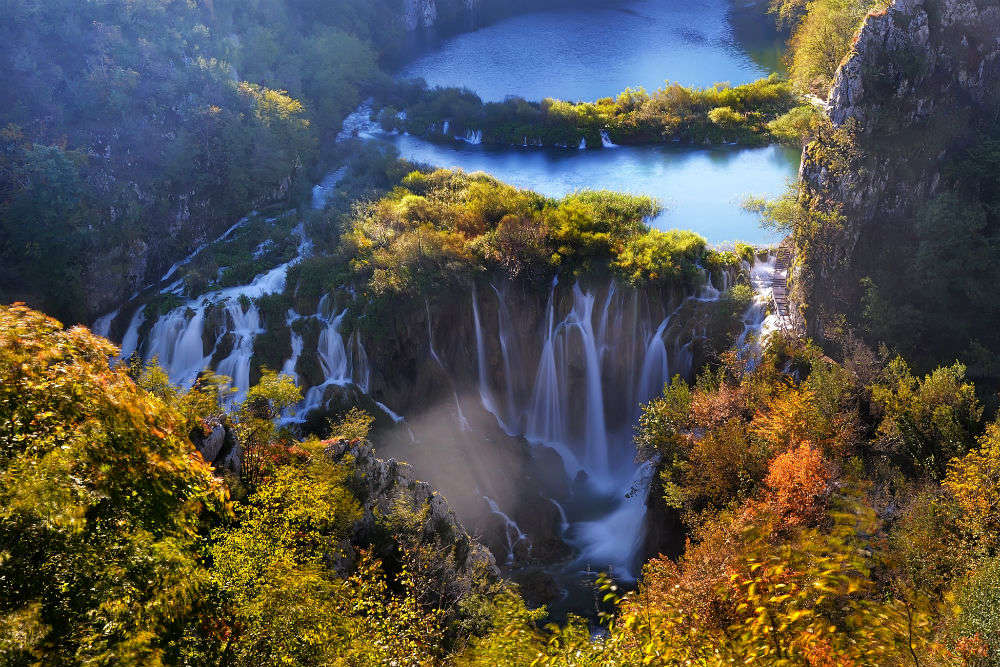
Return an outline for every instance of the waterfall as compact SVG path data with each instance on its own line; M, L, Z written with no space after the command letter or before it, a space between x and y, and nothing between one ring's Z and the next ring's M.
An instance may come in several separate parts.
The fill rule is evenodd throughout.
M345 340L342 328L343 322L348 312L346 308L336 312L328 294L320 299L316 313L306 318L320 321L323 326L318 337L316 351L323 377L322 382L306 390L304 400L288 420L302 422L311 411L322 408L327 388L331 386L345 386L354 383L364 394L369 392L371 370L366 351L362 342L360 332L356 330ZM303 339L293 329L291 333L292 357L284 363L283 372L299 380L294 368L302 349ZM295 321L303 318L290 309L286 323L291 330ZM383 405L378 405L395 421L402 421L400 417Z
M661 323L651 338L647 346L637 391L640 403L644 403L659 395L663 388L664 381L669 381L670 373L669 360L663 336L670 322L669 314Z
M186 388L192 386L201 371L207 369L224 341L233 341L230 353L218 364L216 371L231 378L238 393L228 400L240 400L249 388L250 368L255 337L263 331L260 315L254 300L265 295L282 292L288 268L309 253L311 245L305 235L303 227L300 223L294 231L300 238L297 257L255 277L249 284L218 290L188 301L158 318L153 325L145 341L138 341L138 333L145 316L145 305L137 310L122 341L122 359L127 358L141 347L147 360L156 358L174 384ZM222 307L225 317L222 332L206 331L206 313L213 307ZM241 222L230 228L220 239L226 236L239 226ZM160 294L170 293L169 287Z
M352 357L352 378L354 382L363 392L368 393L370 388L371 369L366 350L361 339L361 335L359 331L355 330L351 337L350 342Z
M447 136L449 133L450 125L450 121L446 119L443 123L442 132L443 135Z
M364 102L351 114L342 121L342 129L335 139L338 143L355 138L367 139L375 137L381 132L381 127L372 119L373 105L373 100L369 99Z
M481 401L485 409L495 416L498 422L505 431L509 432L500 413L497 408L489 383L484 336L481 323L476 290L472 289L472 299L477 356L478 386Z
M517 348L511 325L511 316L504 297L496 287L491 285L497 298L498 308L498 333L503 362L506 412L506 417L503 421L510 430L507 430L508 435L518 435L523 421L520 408L515 397L521 393L515 392L518 377L514 372L514 368L521 369L520 359L517 355Z
M592 294L584 294L577 283L573 288L574 300L574 307L566 321L566 325L576 329L582 339L586 360L586 447L585 460L593 470L603 470L607 468L608 458L608 444L604 410L603 388L601 378L601 367L597 352L597 346L592 324L594 298Z
M340 325L347 311L345 309L329 320L326 327L321 331L318 341L318 355L326 384L344 384L350 381L350 366L344 341L340 331Z
M320 334L317 343L317 353L324 378L323 382L308 389L302 406L299 412L299 417L304 419L308 413L321 407L326 390L330 385L347 385L351 380L350 363L340 326L348 310L344 309L338 313L328 312L330 309L328 296L324 295L319 303L317 317L326 323Z
M772 332L778 328L778 319L775 315L768 316L767 311L772 299L772 285L776 261L776 256L769 256L766 261L757 261L750 270L751 283L754 289L754 297L743 318L744 328L737 341L737 348L752 366L758 361L764 340Z
M506 538L508 549L508 553L506 561L507 566L513 564L515 556L514 551L515 546L527 537L521 530L516 522L513 521L508 515L501 511L497 504L487 496L483 496L492 513L498 516L504 521Z
M578 453L577 457L591 473L602 474L606 471L608 462L608 436L606 428L601 369L597 343L593 328L594 295L583 292L577 283L573 289L573 307L565 319L556 326L554 322L554 283L547 310L547 331L529 413L527 438L537 442L566 445L573 441L568 422L568 397L566 392L571 388L568 375L569 355L575 351L573 335L578 336L584 362L585 411L582 456Z
M117 316L119 312L119 308L102 316L96 320L91 328L93 333L104 338L108 338L112 322Z
M450 380L450 376L441 359L435 349L433 341L431 316L429 308L429 303L425 298L425 305L429 351L432 358ZM452 391L456 407L456 413L461 430L466 431L471 430L471 426L462 409L461 402L456 389L452 385Z
M136 351L138 343L138 331L144 320L145 304L135 311L122 341L120 349L120 359L124 360L128 360Z
M578 282L566 293L555 279L549 290L537 338L521 338L515 331L506 293L495 286L499 348L503 361L503 377L494 379L486 368L491 341L483 329L483 304L476 294L472 297L479 375L504 385L480 384L482 405L498 416L498 424L536 445L547 445L560 455L570 478L578 478L573 491L575 502L608 508L584 521L570 522L564 535L581 555L574 565L613 569L618 576L632 577L636 552L641 543L650 468L634 464L633 428L642 403L658 395L672 372L689 378L693 370L693 344L703 333L674 325L680 312L718 299L720 293L705 275L705 285L669 308L637 290L623 290L611 280L605 290L584 289ZM537 366L525 370L519 348L538 340Z
M560 517L560 528L561 532L565 533L569 527L569 523L566 511L560 503L553 498L548 498L551 503L556 507Z
M587 147L586 137L582 138L581 138L579 146L578 145L579 150L585 150Z
M286 326L288 326L290 331L290 343L292 350L291 356L284 363L280 372L284 375L291 376L298 385L299 377L296 369L297 363L304 346L303 337L292 329L292 324L298 317L294 310L289 310L286 319Z
M600 134L602 142L602 146L605 148L615 148L619 146L611 141L611 140L607 130L601 130Z
M557 283L553 282L546 311L546 333L534 385L527 423L526 436L530 441L552 445L562 445L565 434L565 422L562 410L560 391L560 378L556 367L554 338L555 328L554 300Z
M239 300L230 300L225 307L229 325L229 331L235 338L234 348L229 356L218 363L216 370L219 374L232 378L232 387L238 391L230 399L236 403L240 402L249 390L250 380L250 368L254 339L259 333L263 333L258 309L251 303L245 310Z
M394 423L400 423L406 420L404 417L396 413L383 403L375 400L376 405L392 419Z
M441 369L444 370L444 365L437 353L435 349L433 341L431 316L429 308L429 303L425 297L426 325L427 329L429 353L430 353L432 358Z
M647 464L638 468L625 486L629 490L615 508L606 515L594 520L584 521L574 524L575 543L581 552L577 560L578 566L599 569L608 568L615 577L634 580L635 557L642 544L648 491L648 479L652 471L651 465Z
M206 248L210 245L222 242L226 239L236 230L250 220L250 215L241 219L227 229L226 231L211 242L202 244L193 251L185 258L171 266L165 274L160 279L161 284L167 280L182 266L186 265Z
M204 308L190 308L182 306L175 309L158 320L151 330L149 347L146 358L155 359L167 373L172 383L186 387L192 386L199 373L207 367L211 357L204 354Z
M464 137L458 137L458 139L472 145L478 145L482 144L483 134L481 130L468 130Z

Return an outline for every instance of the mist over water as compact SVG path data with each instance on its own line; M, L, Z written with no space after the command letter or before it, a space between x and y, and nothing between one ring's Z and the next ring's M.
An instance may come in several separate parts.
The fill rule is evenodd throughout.
M431 85L468 87L487 101L499 101L511 94L534 100L551 97L573 101L590 101L617 94L627 87L659 88L667 81L693 86L708 86L717 82L746 83L769 73L748 52L756 46L738 43L728 19L729 3L725 0L639 0L553 10L517 16L487 27L448 39L401 70L402 77L423 78Z

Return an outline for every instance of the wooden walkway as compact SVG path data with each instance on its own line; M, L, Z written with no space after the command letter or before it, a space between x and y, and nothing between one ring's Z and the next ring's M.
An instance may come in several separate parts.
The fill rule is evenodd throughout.
M787 282L791 261L792 242L791 238L786 238L779 247L777 254L772 280L772 296L775 308L775 312L779 319L783 329L792 329L792 321L788 298L788 286Z

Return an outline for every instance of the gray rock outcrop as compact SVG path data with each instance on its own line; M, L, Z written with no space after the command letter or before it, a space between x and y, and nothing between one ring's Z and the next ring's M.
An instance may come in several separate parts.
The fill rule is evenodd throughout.
M914 212L948 185L942 171L945 164L971 141L978 124L995 112L1000 96L1000 4L995 0L898 0L885 11L867 16L852 52L838 71L826 106L832 126L804 149L800 178L804 200L812 210L838 214L840 225L825 224L817 236L797 240L800 263L793 274L793 300L809 304L810 333L821 336L823 313L850 312L858 307L860 278L866 276L873 253L911 224Z

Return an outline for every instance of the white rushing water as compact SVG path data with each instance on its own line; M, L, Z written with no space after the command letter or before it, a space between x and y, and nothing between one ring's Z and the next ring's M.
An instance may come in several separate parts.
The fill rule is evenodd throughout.
M668 313L653 320L644 296L635 290L620 290L612 283L602 290L588 290L577 284L561 290L556 280L551 286L539 338L541 347L534 370L522 368L521 359L534 356L521 346L527 343L513 332L510 304L504 291L495 286L498 340L488 340L484 330L482 302L473 290L472 311L476 343L477 388L482 405L507 433L524 436L532 443L553 448L561 457L571 480L583 473L584 487L577 486L577 493L592 494L596 503L609 505L602 514L574 521L557 502L566 538L579 551L577 566L611 570L624 579L635 576L634 561L641 545L650 467L635 464L632 428L642 403L659 394L673 373L692 373L691 343L700 335L674 324L675 315L690 303L716 301L727 286L727 277L719 287L708 282L696 293L685 298ZM499 351L499 364L489 365L490 350Z
M780 327L779 317L768 309L772 304L772 282L775 273L776 255L769 255L765 260L756 262L749 270L754 297L743 318L744 328L737 341L736 347L751 366L756 364L761 351L770 335Z
M508 551L506 561L508 565L513 563L515 559L515 546L521 542L527 539L526 534L522 532L517 523L512 520L508 515L504 513L492 499L486 496L483 496L492 513L498 516L504 523L506 540Z

